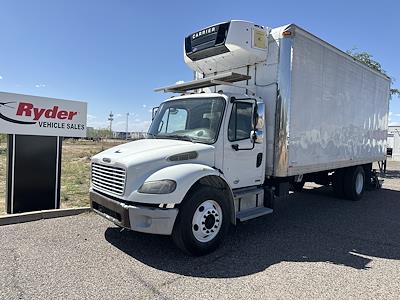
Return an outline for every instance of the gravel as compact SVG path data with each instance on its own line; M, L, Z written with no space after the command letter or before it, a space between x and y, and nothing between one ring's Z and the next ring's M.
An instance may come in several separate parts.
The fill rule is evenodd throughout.
M108 221L92 213L0 227L0 299L208 299L315 298L399 299L400 284L400 163L391 162L385 183L381 190L366 192L362 201L352 202L335 198L330 188L307 185L305 192L293 194L277 203L274 214L240 224L232 229L221 248L207 256L197 258L186 256L176 249L169 237L149 235L120 230Z

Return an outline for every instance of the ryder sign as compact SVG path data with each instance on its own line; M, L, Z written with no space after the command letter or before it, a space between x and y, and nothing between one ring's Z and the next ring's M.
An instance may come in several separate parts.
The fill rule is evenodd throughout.
M86 137L87 108L87 103L83 102L33 96L0 92L0 133L30 135L53 136L76 137Z

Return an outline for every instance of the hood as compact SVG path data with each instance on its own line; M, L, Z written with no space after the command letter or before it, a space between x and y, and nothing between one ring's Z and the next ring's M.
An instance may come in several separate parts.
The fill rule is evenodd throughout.
M143 139L113 147L98 154L93 157L93 160L101 163L116 164L120 164L126 167L133 165L138 165L143 163L147 163L161 159L164 160L172 155L188 152L195 151L199 153L197 160L201 160L206 159L208 164L214 165L214 155L205 155L208 157L203 157L205 153L213 152L214 146L204 144L185 141L165 139Z
M122 168L126 170L126 186L123 197L126 201L133 191L137 190L150 175L159 170L168 166L186 163L194 163L203 164L211 167L215 164L214 152L214 146L177 140L161 139L144 139L117 146L102 152L96 155L92 158L92 162ZM198 156L189 160L168 160L167 158L173 155L196 151ZM114 195L106 189L101 191Z

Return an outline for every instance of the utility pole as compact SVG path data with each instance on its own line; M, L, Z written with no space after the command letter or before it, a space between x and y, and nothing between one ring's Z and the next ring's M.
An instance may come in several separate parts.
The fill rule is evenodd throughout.
M110 128L111 138L112 136L112 123L114 119L113 116L114 118L113 112L112 114L112 110L109 115L108 121L110 121Z
M126 115L126 140L128 140L128 126L129 116L129 112L127 112Z

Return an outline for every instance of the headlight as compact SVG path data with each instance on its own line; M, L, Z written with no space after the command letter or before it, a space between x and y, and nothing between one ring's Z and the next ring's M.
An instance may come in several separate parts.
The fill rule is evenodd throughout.
M151 194L165 194L172 193L176 188L176 182L172 180L161 180L157 181L154 181L146 182L139 188L138 192L142 193Z

